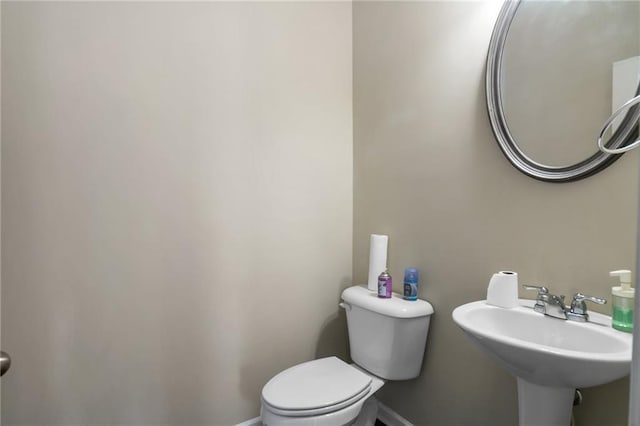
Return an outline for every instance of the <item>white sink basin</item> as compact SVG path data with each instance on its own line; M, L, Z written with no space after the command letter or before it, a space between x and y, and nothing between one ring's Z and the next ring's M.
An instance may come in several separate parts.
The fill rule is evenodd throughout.
M632 335L611 328L611 317L593 312L589 312L589 322L583 323L552 318L532 310L534 300L519 299L520 306L510 310L489 305L484 301L473 302L457 307L453 312L453 319L471 339L475 344L495 359L505 369L518 377L520 424L569 424L574 388L601 385L629 375L632 352ZM531 416L541 407L545 407L547 417L540 418L538 414ZM563 413L553 413L548 404L556 402L562 405L555 410ZM547 418L561 415L561 419ZM552 401L542 401L546 398Z
M453 319L475 343L501 362L502 366L517 376L536 384L547 386L555 386L579 388L599 385L627 376L630 370L632 335L612 329L610 317L593 312L589 313L589 322L583 323L552 318L536 312L532 308L534 301L521 299L521 307L506 309L488 305L483 301L468 303L453 310Z

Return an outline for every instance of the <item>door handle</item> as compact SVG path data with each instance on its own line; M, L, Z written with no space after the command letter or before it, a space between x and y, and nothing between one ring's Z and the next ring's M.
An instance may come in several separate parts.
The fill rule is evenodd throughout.
M10 355L3 351L0 351L0 376L4 375L8 370L11 364L11 360Z

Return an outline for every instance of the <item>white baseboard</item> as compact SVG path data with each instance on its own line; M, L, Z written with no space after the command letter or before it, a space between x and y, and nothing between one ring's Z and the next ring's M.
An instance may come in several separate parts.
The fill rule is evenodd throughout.
M396 412L378 400L378 407L377 418L387 426L414 426L413 424L404 418ZM238 424L235 426L262 426L262 421L261 423L260 417L257 417Z
M414 426L413 424L404 418L396 412L378 400L378 409L377 418L387 426Z
M251 419L238 424L235 426L263 426L261 421L260 417L256 417L256 418Z

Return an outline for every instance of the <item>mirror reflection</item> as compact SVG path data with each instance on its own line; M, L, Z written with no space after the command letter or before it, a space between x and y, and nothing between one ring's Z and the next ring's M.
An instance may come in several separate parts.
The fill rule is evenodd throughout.
M492 127L503 152L515 167L529 176L546 181L564 182L584 178L609 166L618 157L598 152L595 142L604 122L619 107L638 93L640 77L640 1L565 1L514 0L505 2L495 27L487 59L487 101ZM624 114L613 127L607 147L618 147L633 141L638 130L636 124L640 111L637 107Z
M506 120L513 136L524 153L539 162L552 166L563 166L581 161L594 153L594 137L613 110L635 95L640 61L640 1L526 1L521 3L513 20L506 40L503 59L503 89L502 96Z

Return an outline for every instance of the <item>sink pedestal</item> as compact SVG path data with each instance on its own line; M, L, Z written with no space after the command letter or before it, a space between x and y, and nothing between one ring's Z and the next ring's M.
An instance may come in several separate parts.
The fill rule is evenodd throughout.
M566 426L570 425L575 392L575 388L566 388L543 386L531 383L519 377L517 379L518 392L519 426L537 426L541 425L550 426Z

